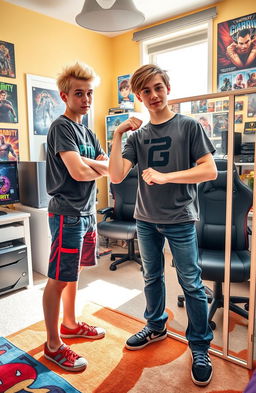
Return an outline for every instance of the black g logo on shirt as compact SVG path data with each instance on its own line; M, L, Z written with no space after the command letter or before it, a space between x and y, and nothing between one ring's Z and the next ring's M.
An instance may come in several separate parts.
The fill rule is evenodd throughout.
M148 167L161 166L165 166L168 164L169 160L169 149L171 145L172 140L171 137L167 136L166 137L158 138L149 140L149 139L144 141L144 144L147 144L151 143L151 146L148 151Z

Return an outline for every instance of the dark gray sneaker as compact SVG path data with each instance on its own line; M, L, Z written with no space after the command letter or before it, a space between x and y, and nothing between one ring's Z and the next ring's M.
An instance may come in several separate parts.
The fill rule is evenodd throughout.
M212 368L211 361L207 350L206 352L203 351L199 351L193 350L195 351L191 351L192 357L192 369L191 374L192 380L196 385L201 386L206 386L211 381L212 375Z
M151 329L146 326L142 329L142 330L129 338L126 343L126 348L130 350L138 350L143 348L149 344L165 339L167 336L167 332L166 327L163 331L159 332Z

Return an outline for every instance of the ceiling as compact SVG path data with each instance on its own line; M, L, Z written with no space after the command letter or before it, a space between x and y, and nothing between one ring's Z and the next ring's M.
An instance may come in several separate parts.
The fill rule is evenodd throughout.
M185 12L187 12L216 3L216 0L134 0L134 3L138 9L144 13L145 17L145 22L138 27L146 26L159 21L176 16ZM31 10L57 19L77 25L75 21L75 17L82 9L85 0L5 0L5 1ZM107 36L114 36L122 34L124 31L119 32L101 33ZM100 2L104 3L104 0L97 0Z

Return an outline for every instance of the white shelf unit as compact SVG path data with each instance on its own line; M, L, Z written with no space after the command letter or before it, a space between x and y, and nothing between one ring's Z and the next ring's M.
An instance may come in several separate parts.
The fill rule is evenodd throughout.
M31 250L30 227L29 225L30 215L28 212L22 212L5 208L0 209L8 214L0 215L0 243L16 240L21 240L21 242L25 244L27 248L28 275L28 285L29 287L33 285L33 278L32 265Z
M51 243L51 236L49 227L48 222L48 213L47 208L36 208L21 204L17 204L16 207L19 211L26 212L30 214L30 225L31 241L32 263L33 270L47 277L48 269L49 258Z

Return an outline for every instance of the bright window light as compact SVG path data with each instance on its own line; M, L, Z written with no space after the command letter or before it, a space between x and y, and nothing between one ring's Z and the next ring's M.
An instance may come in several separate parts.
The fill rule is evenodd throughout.
M208 46L207 42L199 42L189 46L177 48L158 54L154 54L154 63L159 65L159 66L167 71L170 78L171 86L171 90L169 98L172 99L196 95L207 94L208 74Z

